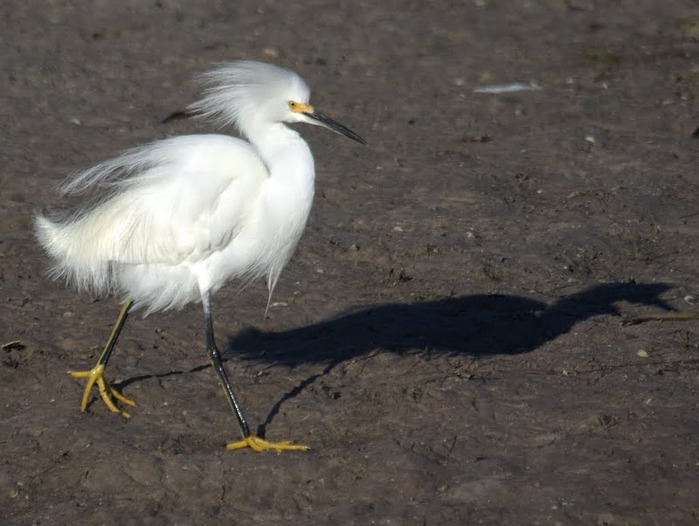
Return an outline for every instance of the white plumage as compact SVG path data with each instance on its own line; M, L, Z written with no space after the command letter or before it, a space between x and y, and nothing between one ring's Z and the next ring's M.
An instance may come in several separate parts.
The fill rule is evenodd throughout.
M289 135L286 139L297 167L270 162L271 171L256 151L247 142L221 135L196 135L171 138L132 151L80 174L64 188L67 192L102 191L100 200L63 221L57 221L41 216L37 222L39 240L55 261L53 275L65 277L77 287L99 295L114 290L135 302L135 306L146 305L149 312L183 305L199 299L206 290L214 292L231 277L252 279L265 275L271 292L283 267L287 262L303 231L313 196L313 160L306 144L290 129L282 128ZM286 193L288 199L277 199Z
M224 65L202 77L210 85L203 98L189 107L190 111L225 125L233 124L248 141L221 135L193 135L170 138L139 147L75 175L60 189L63 194L92 194L88 204L62 217L37 216L36 229L38 240L53 259L52 275L67 279L74 287L101 295L115 291L128 302L125 313L133 306L146 308L146 314L203 299L205 313L210 323L210 296L231 279L266 278L270 296L304 229L314 196L314 160L306 142L284 123L302 122L325 126L363 144L358 135L314 109L308 102L310 90L300 77L289 70L262 63L245 61ZM207 347L214 347L212 333L207 335Z
M204 77L215 83L208 96L191 106L194 111L234 125L256 145L223 135L199 135L175 137L134 149L79 174L62 187L63 194L99 192L99 200L62 221L40 216L37 221L38 238L54 260L53 275L67 278L76 287L101 295L113 290L134 301L135 306L147 305L147 313L196 301L207 289L213 292L233 277L252 279L265 276L271 293L304 228L313 197L314 169L311 151L297 133L280 123L303 120L287 106L289 101L308 102L309 90L303 80L288 70L258 63L228 64Z

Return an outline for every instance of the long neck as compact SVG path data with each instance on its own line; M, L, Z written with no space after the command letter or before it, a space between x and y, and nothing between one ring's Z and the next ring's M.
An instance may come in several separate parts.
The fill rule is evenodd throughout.
M283 180L295 186L302 191L311 192L312 196L315 175L314 160L308 145L297 132L282 124L275 125L266 127L263 132L249 136L249 140L253 144L268 167L271 178Z
M264 220L264 230L261 234L268 246L274 247L275 257L268 265L267 278L270 295L284 266L289 259L303 232L313 201L315 176L314 161L309 147L299 134L283 125L279 124L265 128L265 133L247 136L258 151L268 168L270 176L263 188L258 205Z

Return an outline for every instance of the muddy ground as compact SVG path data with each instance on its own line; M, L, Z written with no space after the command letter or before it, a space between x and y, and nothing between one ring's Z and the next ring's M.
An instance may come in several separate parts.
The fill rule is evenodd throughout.
M696 2L550 0L541 2L445 1L334 2L212 1L43 2L11 0L0 6L2 132L0 136L0 281L2 288L0 391L0 511L2 524L691 524L699 523L699 333L696 320L623 323L627 318L674 309L695 312L699 227L696 108L699 91L699 15ZM201 306L130 320L108 370L116 385L139 404L127 422L98 403L79 413L82 383L66 373L92 365L120 307L114 298L91 298L46 279L47 260L32 238L33 214L62 205L54 190L67 174L133 146L169 135L212 131L212 126L189 120L162 125L162 119L195 99L200 90L193 76L219 62L242 58L271 61L297 70L313 88L312 102L367 138L367 148L320 129L302 129L317 158L317 196L306 234L280 281L266 320L264 284L226 287L215 296L216 331L251 422L271 439L294 439L312 446L310 453L261 454L223 449L238 433L204 350ZM516 82L538 89L496 94L473 90Z

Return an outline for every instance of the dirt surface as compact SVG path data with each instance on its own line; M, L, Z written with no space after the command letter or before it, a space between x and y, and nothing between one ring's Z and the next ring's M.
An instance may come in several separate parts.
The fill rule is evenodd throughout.
M11 0L0 6L1 132L0 282L2 286L0 393L0 524L695 524L699 522L699 337L696 320L622 324L625 318L676 309L695 312L699 229L696 98L699 94L699 17L696 1L452 1L326 2L206 1L47 2ZM282 277L266 320L264 284L226 287L215 296L216 331L250 420L271 439L295 439L312 447L310 453L261 454L223 449L239 434L205 354L200 306L130 320L107 372L121 390L139 403L128 422L95 402L84 415L78 409L83 384L66 372L91 367L120 307L114 298L90 298L46 279L47 260L32 238L33 214L62 205L54 188L66 175L133 146L170 135L212 131L205 123L185 120L162 125L163 118L194 100L200 91L193 76L217 63L242 58L271 61L297 70L313 88L312 102L368 139L367 148L315 127L302 129L317 158L317 197L305 236ZM473 90L516 82L540 89L494 94Z

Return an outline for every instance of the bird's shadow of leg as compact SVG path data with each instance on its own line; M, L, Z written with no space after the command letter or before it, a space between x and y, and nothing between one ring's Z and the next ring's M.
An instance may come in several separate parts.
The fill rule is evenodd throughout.
M267 428L278 414L283 404L299 395L320 378L330 373L342 360L335 359L328 364L321 372L313 374L299 383L286 393L282 395L272 407L264 420L257 428L257 435L264 439ZM122 393L125 388L132 384L152 379L161 379L173 376L196 373L211 368L211 364L203 364L184 371L177 370L163 373L156 373L136 376L117 382L111 383L112 387ZM90 405L99 398L99 396L90 401ZM230 360L224 359L224 364Z
M267 428L279 412L283 404L288 401L293 399L300 394L317 380L322 377L330 373L341 361L339 360L334 360L327 365L321 372L314 374L303 380L280 398L273 406L264 420L257 428L257 435L264 438Z
M202 364L185 371L175 370L162 373L155 373L136 376L125 379L119 382L111 383L111 386L119 392L123 394L123 390L131 384L145 381L151 379L158 379L158 380L172 376L176 376L195 373L211 368L211 364Z

